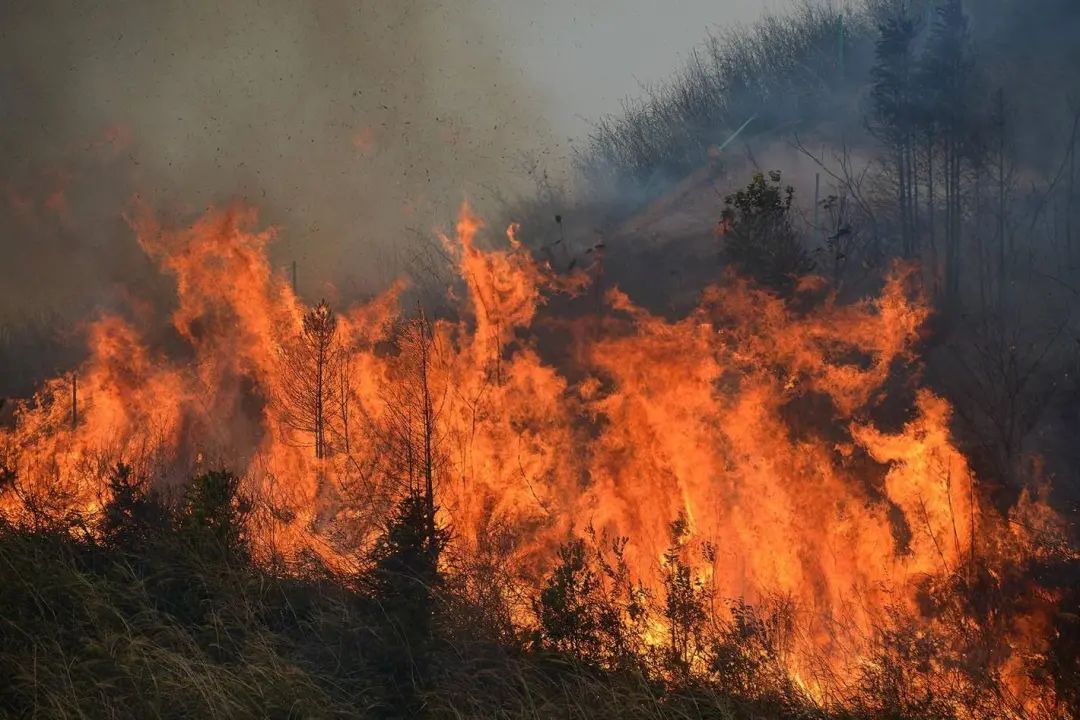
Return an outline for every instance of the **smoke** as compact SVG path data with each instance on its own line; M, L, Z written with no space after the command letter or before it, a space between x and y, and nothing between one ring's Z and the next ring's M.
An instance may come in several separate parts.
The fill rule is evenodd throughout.
M313 297L329 293L362 294L382 286L406 269L415 240L446 222L465 195L481 206L497 204L531 187L522 159L549 145L552 131L495 35L480 2L391 2L338 0L313 4L272 0L148 3L131 0L77 3L37 0L4 4L0 11L0 219L0 255L8 261L0 291L0 320L49 309L74 317L121 298L120 288L155 281L122 216L136 194L155 211L184 220L207 205L242 200L259 206L263 222L281 227L272 260L282 268L297 260L300 293Z

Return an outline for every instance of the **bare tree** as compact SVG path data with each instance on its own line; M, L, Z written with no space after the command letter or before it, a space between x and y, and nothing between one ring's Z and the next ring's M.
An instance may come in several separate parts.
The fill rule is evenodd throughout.
M430 324L422 310L418 316L404 323L397 338L399 352L397 369L400 374L386 389L384 398L386 415L381 432L387 472L405 483L405 493L422 496L427 530L433 538L436 530L435 516L436 512L435 486L439 463L438 414L436 406L432 375L435 356L435 344Z
M856 267L866 271L880 262L882 253L879 234L880 225L873 195L866 190L873 180L873 161L857 164L845 142L829 159L808 149L796 133L791 143L792 147L810 160L823 171L832 184L832 193L819 201L819 208L828 214L828 225L823 228L815 227L815 231L826 233L826 248L832 256L834 282L838 288L846 285L845 276L849 268Z
M291 428L310 437L317 458L322 459L329 454L328 425L336 403L347 419L347 406L341 405L342 379L342 354L337 342L337 318L324 299L304 316L302 330L284 349L281 400L283 420Z
M1019 467L1030 437L1047 411L1051 399L1060 388L1059 379L1068 362L1068 327L1071 320L1070 313L1062 312L1049 323L1041 323L1018 311L1010 314L995 312L962 328L945 348L941 376L962 428L981 446L979 450L998 478L1015 488L1022 485Z

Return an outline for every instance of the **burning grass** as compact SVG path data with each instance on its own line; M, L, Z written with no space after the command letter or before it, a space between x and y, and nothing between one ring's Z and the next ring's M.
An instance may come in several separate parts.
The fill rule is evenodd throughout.
M551 318L546 299L586 289L589 273L565 279L531 258L509 231L506 249L482 250L476 241L483 224L466 208L444 245L457 266L459 314L434 320L398 308L399 289L352 308L306 307L266 259L271 232L258 232L250 209L211 212L186 229L164 230L144 213L133 221L141 246L177 284L170 326L182 354L153 343L161 319L106 316L91 325L89 359L74 374L51 380L0 435L4 488L1 500L13 587L4 604L41 597L7 625L14 708L45 686L60 716L94 703L95 693L148 702L144 715L170 715L169 695L193 714L333 715L373 703L455 716L618 716L713 717L761 706L777 713L900 712L916 717L1060 717L1071 711L1061 646L1076 558L1056 513L1030 492L1012 509L993 506L950 434L950 403L919 384L918 342L929 311L903 266L891 271L877 297L841 306L816 282L801 282L788 301L735 276L721 278L683 319L659 318L613 289L602 306ZM159 505L165 547L195 527L233 529L245 551L194 569L167 569L183 550L136 550L100 529L120 500L144 497L115 482L121 460L128 475L178 499ZM370 554L411 536L386 526L415 497L427 549L408 556L436 574L392 602L360 581L384 560ZM238 473L225 498L243 498L243 518L194 515L189 478L224 465ZM418 647L380 632L377 620L399 606L439 621ZM572 339L556 353L534 338L537 326L558 322ZM65 676L61 669L101 656L104 670ZM25 669L40 651L49 656L47 684ZM272 619L292 612L290 586L315 616ZM490 639L482 653L460 647L481 626ZM572 661L572 673L540 659L552 649ZM55 575L35 589L34 564L56 566ZM417 681L409 705L400 705L402 675ZM192 605L162 606L179 587ZM467 682L449 670L453 658L470 668ZM450 530L448 544L435 543L436 526Z

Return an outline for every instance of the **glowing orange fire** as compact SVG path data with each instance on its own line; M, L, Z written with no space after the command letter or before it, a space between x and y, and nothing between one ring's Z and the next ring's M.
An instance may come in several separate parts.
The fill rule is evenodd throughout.
M823 700L864 661L873 631L896 609L918 618L918 589L948 581L976 553L1004 566L1033 553L1031 532L1049 531L1056 522L1050 510L1027 497L1018 509L1025 522L1011 523L983 502L970 467L949 436L949 404L912 380L913 350L929 309L911 289L911 273L898 267L876 299L840 306L816 280L804 281L795 302L786 302L733 276L705 292L697 308L677 321L654 315L612 290L600 315L564 319L562 326L574 340L566 368L545 360L530 331L549 293L580 291L587 279L557 277L509 236L508 249L484 252L474 242L482 223L465 207L453 235L442 238L467 292L459 318L431 322L428 374L438 447L437 490L441 511L463 553L479 546L494 528L510 528L520 582L535 582L561 543L588 527L628 538L627 558L635 575L655 585L672 518L686 516L694 541L709 541L717 552L694 561L725 598L790 597L806 622L786 661L792 676ZM165 352L159 329L110 315L90 327L91 356L78 371L79 415L72 427L70 377L52 379L0 437L0 449L19 491L0 496L7 515L26 513L28 498L43 508L92 510L101 502L105 475L119 457L168 485L202 467L224 463L240 472L266 510L256 540L263 558L314 547L331 562L345 563L370 532L401 478L388 459L386 427L415 420L408 412L410 367L400 347L408 315L397 306L401 287L338 314L325 381L335 386L323 409L324 452L315 453L311 435L288 406L296 391L288 359L309 310L266 259L272 232L256 232L253 210L211 211L186 230L164 231L144 212L131 222L143 247L177 283L171 326L184 350ZM1006 627L1015 654L995 660L1017 695L1017 706L1035 714L1047 690L1028 686L1017 658L1043 651L1042 619L1035 610ZM875 419L893 383L914 392L914 407L888 426ZM950 632L926 620L925 632Z

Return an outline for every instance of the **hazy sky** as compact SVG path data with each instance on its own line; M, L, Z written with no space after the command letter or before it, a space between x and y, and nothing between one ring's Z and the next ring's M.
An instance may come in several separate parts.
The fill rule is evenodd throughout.
M664 81L705 38L710 29L753 21L767 10L778 10L790 3L785 0L486 0L498 22L498 34L537 91L551 104L546 105L552 125L575 136L588 131L587 121L601 114L617 111L622 98L640 94L641 84L650 85Z

